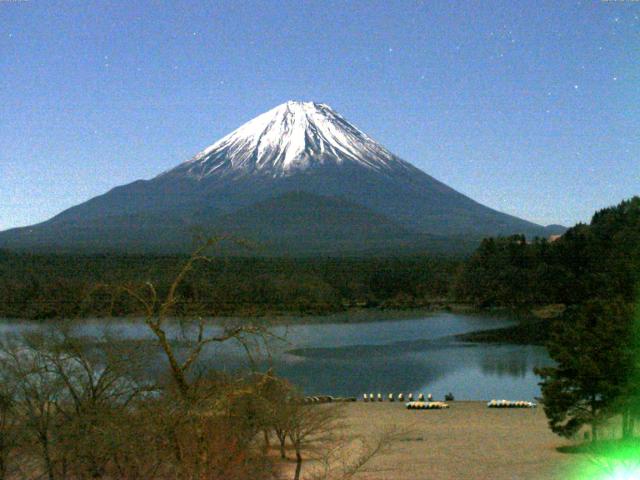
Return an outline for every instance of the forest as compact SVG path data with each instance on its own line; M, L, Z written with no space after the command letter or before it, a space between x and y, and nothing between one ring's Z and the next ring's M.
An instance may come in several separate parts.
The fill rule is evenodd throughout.
M579 224L571 228L553 243L540 238L528 243L523 236L485 239L473 255L465 263L460 277L455 284L457 298L470 301L479 306L516 306L554 304L561 303L567 305L581 304L590 299L619 297L628 303L635 299L635 289L640 279L640 197L635 197L616 206L601 210L595 213L590 224Z
M210 261L197 265L180 287L180 297L176 310L176 315L257 315L287 313L302 314L319 314L336 312L356 307L408 308L438 306L447 301L451 287L451 281L460 265L460 261L422 256L400 256L393 258L231 258L211 257ZM98 284L141 284L150 280L161 291L166 291L180 266L189 257L177 256L80 256L15 254L3 251L0 255L0 317L31 319L69 318L103 314L91 293ZM123 298L112 312L118 315L136 315L136 305Z
M530 240L521 235L484 239L475 252L467 258L437 257L417 254L380 257L318 257L310 258L226 257L214 256L194 269L181 285L176 315L207 315L324 314L355 308L441 308L454 304L467 304L479 309L504 308L527 311L546 305L579 305L590 299L619 297L626 303L633 301L640 273L640 198L636 197L595 213L590 224L577 224L555 241L537 238ZM166 290L187 256L115 255L55 255L0 252L0 317L31 319L68 318L104 314L100 301L92 293L99 284L120 284L139 285L152 281L162 293ZM137 314L135 303L123 298L109 311L120 316Z

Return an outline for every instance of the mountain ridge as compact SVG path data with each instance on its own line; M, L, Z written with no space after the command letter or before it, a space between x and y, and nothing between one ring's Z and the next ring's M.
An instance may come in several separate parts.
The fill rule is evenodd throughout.
M402 244L414 242L418 245L426 238L463 237L480 240L484 236L521 234L546 237L556 231L489 208L460 193L392 153L324 104L308 102L287 102L249 121L181 164L148 180L140 180L118 187L62 212L46 221L29 227L0 232L0 248L39 249L71 249L75 246L100 250L108 246L126 251L131 246L144 246L145 241L157 248L159 238L173 245L186 245L191 231L197 229L221 233L235 228L230 221L220 221L226 215L232 219L234 213L293 192L305 192L308 205L296 204L300 222L326 222L315 214L317 210L327 211L328 205L350 209L353 203L359 206L358 220L350 231L366 249L366 239L355 230L365 211L389 220L408 240ZM280 237L281 242L309 244L302 234L292 235L284 229ZM255 217L255 232L246 223L242 229L249 237L259 237L261 219ZM394 229L387 229L388 250L399 248ZM294 232L299 230L275 211L269 213ZM326 198L340 198L341 207ZM329 224L318 231L331 232ZM351 250L355 242L346 242ZM386 242L378 242L382 249Z

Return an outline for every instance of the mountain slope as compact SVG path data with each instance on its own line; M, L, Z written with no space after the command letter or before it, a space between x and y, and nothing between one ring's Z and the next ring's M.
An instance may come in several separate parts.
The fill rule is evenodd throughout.
M255 253L312 254L360 253L428 245L433 239L429 236L410 231L397 224L388 218L359 205L337 197L320 196L303 192L289 192L277 197L270 198L239 210L210 220L209 224L215 226L215 230L226 232L236 237L255 242Z
M334 226L327 224L329 218L342 218L351 241L345 238L343 244L367 246L368 233L360 217L367 215L394 227L384 230L387 241L370 242L385 247L419 243L429 236L448 236L474 238L490 235L521 233L531 236L547 236L546 228L486 207L456 191L394 155L351 124L324 104L287 102L255 118L185 162L151 180L143 180L119 187L63 212L42 224L0 233L0 246L28 249L68 249L111 250L188 248L194 227L210 231L233 231L257 239L262 235L275 241L275 237L264 231L263 219L270 218L273 223L287 224L288 218L277 208L296 200L301 233L292 236L282 235L278 237L296 251L302 251L311 244L306 222L312 222L314 210L333 211L335 215L324 214L313 221L329 240ZM358 219L347 229L348 217L340 216L343 209L353 209L358 206ZM291 192L306 193L306 197L287 197ZM280 198L265 211L265 203Z

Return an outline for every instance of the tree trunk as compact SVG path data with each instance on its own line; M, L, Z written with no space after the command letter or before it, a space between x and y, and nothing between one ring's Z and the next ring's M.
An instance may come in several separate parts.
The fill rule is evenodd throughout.
M147 323L155 334L169 362L171 373L174 380L183 399L189 399L190 386L186 378L185 373L178 362L164 331L158 326L154 325L148 321Z
M591 423L592 437L591 441L594 442L598 440L597 417L597 409L596 396L592 394L591 399L591 411L592 421Z
M626 439L630 437L630 429L629 431L630 423L630 416L629 411L626 407L622 414L622 439Z
M47 476L48 480L55 480L55 476L53 467L53 463L50 454L49 450L48 439L43 439L42 444L43 454Z
M286 437L284 437L279 439L280 441L280 454L282 459L284 459L286 458L285 445L286 441Z
M298 480L300 479L300 475L302 463L302 457L298 448L296 448L296 469L295 471L294 480Z
M4 480L6 477L7 467L7 463L9 455L9 449L7 445L5 445L4 438L2 433L0 433L0 480Z

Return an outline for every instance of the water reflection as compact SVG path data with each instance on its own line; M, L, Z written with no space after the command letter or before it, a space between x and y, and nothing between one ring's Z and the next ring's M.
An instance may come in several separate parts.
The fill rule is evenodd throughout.
M485 349L480 361L480 367L483 373L489 375L506 376L524 378L537 367L545 366L549 364L548 358L545 351L539 347L525 346L502 346L491 349Z
M457 342L452 337L456 334L481 329L501 327L510 323L509 319L474 315L435 314L399 320L365 321L360 317L357 323L340 323L296 324L301 319L291 319L291 325L277 327L272 330L280 340L271 340L267 346L256 343L256 366L262 370L272 366L277 373L287 378L307 394L327 394L343 396L359 396L365 392L432 392L437 399L452 391L458 399L520 398L529 399L539 394L538 379L532 372L534 367L549 365L550 361L544 349L539 347L512 345L486 345ZM236 343L210 345L203 353L199 367L232 372L249 368L244 350ZM152 338L144 323L126 320L95 320L76 324L78 335L97 336L106 329L126 340ZM10 322L0 322L0 334L4 335L26 329L43 328L37 324ZM165 368L164 357L159 353L156 364L148 366L154 374L161 374ZM176 323L171 329L171 336L179 341L184 333ZM209 332L217 331L219 326L209 325Z
M303 356L292 366L276 363L282 374L303 387L307 391L329 391L339 395L360 395L364 392L403 392L416 391L431 392L439 398L452 391L458 399L521 398L531 398L539 394L537 379L533 373L533 367L548 365L550 361L544 349L539 347L500 345L483 345L463 344L449 341L441 342L425 340L379 346L363 346L293 350L296 355Z

